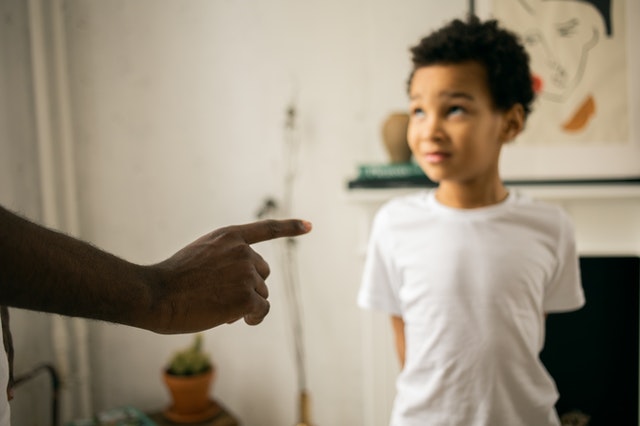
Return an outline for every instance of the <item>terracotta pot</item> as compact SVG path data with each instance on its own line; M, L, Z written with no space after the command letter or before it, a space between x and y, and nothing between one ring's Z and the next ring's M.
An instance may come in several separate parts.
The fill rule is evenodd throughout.
M389 115L385 120L382 127L382 135L384 144L390 159L390 163L402 163L409 162L412 156L407 139L407 133L409 121L409 116L407 113L397 112Z
M209 392L215 373L214 367L207 372L192 376L179 376L168 374L165 370L164 375L164 381L168 388L172 398L173 404L171 407L171 411L176 414L185 416L196 415L208 410L211 404Z

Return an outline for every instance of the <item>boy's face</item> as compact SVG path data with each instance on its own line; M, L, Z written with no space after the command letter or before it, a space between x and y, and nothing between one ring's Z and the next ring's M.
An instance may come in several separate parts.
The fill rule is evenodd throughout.
M415 159L431 180L438 182L447 181L462 183L482 182L487 179L498 179L498 165L500 149L503 143L515 137L514 133L508 129L508 113L495 110L487 84L486 72L483 66L475 62L466 62L458 64L440 64L427 66L417 69L414 74L410 86L410 120L408 130L408 142Z

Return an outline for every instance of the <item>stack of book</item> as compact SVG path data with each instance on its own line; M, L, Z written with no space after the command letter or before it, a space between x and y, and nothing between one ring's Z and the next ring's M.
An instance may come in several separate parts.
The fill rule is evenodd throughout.
M412 187L434 187L438 185L428 178L416 163L411 162L405 163L369 164L358 165L358 177L348 182L349 189L364 188Z

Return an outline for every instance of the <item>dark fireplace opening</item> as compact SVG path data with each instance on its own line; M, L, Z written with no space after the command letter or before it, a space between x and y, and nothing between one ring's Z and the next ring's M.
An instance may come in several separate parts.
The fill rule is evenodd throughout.
M581 310L575 312L549 315L547 322L545 347L540 357L556 382L560 395L556 408L564 425L581 426L638 426L639 328L640 319L639 312L640 257L581 257L580 262L583 285L587 302Z

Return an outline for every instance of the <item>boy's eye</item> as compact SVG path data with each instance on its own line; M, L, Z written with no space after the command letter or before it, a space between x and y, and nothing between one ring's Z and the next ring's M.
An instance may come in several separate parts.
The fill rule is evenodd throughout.
M413 108L411 111L411 115L419 118L424 117L424 111L420 108Z
M460 106L452 106L448 109L447 114L450 115L458 115L462 114L466 112L464 108Z

